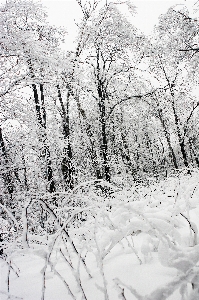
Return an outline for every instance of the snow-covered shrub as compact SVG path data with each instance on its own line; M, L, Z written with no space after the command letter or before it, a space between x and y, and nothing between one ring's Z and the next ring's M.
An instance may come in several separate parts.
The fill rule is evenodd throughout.
M190 175L176 175L149 186L133 186L119 191L112 185L112 192L104 198L103 194L95 193L91 183L85 183L84 191L78 188L70 193L56 194L57 206L50 201L48 194L23 199L24 201L18 206L17 219L10 215L10 223L18 222L17 240L7 244L4 251L5 268L9 269L9 282L13 282L15 266L23 261L22 254L29 260L31 254L40 261L40 294L42 299L50 299L48 292L51 288L48 284L49 280L60 280L69 294L67 299L92 299L89 290L99 294L99 299L120 299L138 299L153 300L166 299L178 292L178 299L197 299L198 295L199 258L198 237L199 191L198 172L196 171ZM167 282L145 291L145 297L138 286L133 284L135 280L133 271L134 267L137 273L144 268L155 268L158 262L160 270L171 270L172 274ZM125 275L125 268L129 269L128 264L132 266L128 271L131 283ZM115 272L109 275L113 267ZM42 213L44 222L41 224ZM8 292L12 291L11 284ZM18 277L22 276L17 271ZM122 281L122 276L127 279Z

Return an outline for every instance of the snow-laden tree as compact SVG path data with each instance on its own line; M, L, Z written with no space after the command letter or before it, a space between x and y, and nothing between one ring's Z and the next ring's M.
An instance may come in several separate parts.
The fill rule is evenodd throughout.
M6 2L1 8L1 62L3 71L2 74L2 83L1 96L6 97L8 93L15 92L21 88L29 87L32 89L33 97L32 99L35 107L36 118L37 122L40 152L40 156L43 157L44 165L43 169L48 185L47 189L51 192L55 191L55 182L53 178L52 161L51 163L49 144L47 136L47 120L45 98L45 84L51 80L52 76L52 70L57 67L55 55L58 51L58 47L63 37L63 31L47 24L46 19L46 15L41 5L32 1L11 1ZM15 101L9 95L11 102ZM30 90L26 92L31 94Z
M176 11L174 8L170 8L166 14L160 17L159 24L156 28L156 36L152 42L153 44L150 55L150 67L151 73L156 83L161 89L158 93L154 94L152 102L156 115L159 119L166 138L171 155L175 168L183 165L188 168L191 164L196 164L192 160L192 155L189 143L189 138L192 130L190 130L195 122L195 113L197 112L198 102L197 96L193 94L193 88L199 77L193 73L193 68L196 72L196 65L187 62L185 51L180 51L196 33L196 28L195 24L190 24L190 20L185 20L185 15L188 18L187 12L185 13L184 9ZM176 140L175 145L172 141L172 135L176 135Z
M98 178L103 178L110 182L111 174L111 169L113 166L111 163L113 147L110 136L112 130L111 126L115 121L115 126L118 126L116 120L110 119L122 100L126 100L129 95L139 94L142 90L142 86L136 76L134 71L136 65L141 58L142 50L144 43L144 37L138 34L136 29L121 13L116 3L108 3L94 13L87 23L85 33L82 39L83 48L81 52L81 59L83 62L81 69L80 80L82 87L81 96L82 106L86 113L89 106L94 113L95 124L90 125L94 128L96 137L93 142L95 149L95 159L98 163L96 172ZM93 123L91 115L90 118L90 124Z

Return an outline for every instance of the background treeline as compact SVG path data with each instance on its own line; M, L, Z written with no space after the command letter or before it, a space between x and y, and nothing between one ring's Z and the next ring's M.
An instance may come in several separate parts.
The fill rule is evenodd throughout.
M109 2L104 5L96 0L89 2L77 1L82 11L82 19L79 23L79 32L74 51L62 51L60 46L63 42L66 32L47 23L46 14L41 5L32 1L9 0L1 6L0 15L1 48L0 53L1 75L0 131L1 171L1 204L17 205L9 199L25 193L53 193L52 199L56 204L56 193L70 190L82 182L101 179L110 182L116 181L118 177L129 177L133 182L143 180L149 175L165 174L168 170L199 167L199 114L198 81L199 25L198 20L190 16L185 6L171 7L165 15L161 15L157 26L151 39L140 33L120 11L120 5L125 6L127 11L133 15L135 11L134 5L129 0L122 4Z

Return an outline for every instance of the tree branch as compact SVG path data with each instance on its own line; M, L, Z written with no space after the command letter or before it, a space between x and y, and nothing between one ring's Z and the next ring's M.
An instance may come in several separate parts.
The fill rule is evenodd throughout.
M183 52L181 51L185 52L192 51L199 52L199 48L192 48L188 49L182 49L178 50L180 51Z
M194 112L197 107L199 107L199 102L197 102L197 103L193 108L191 112L186 121L186 124L184 126L184 138L186 134L187 133L188 127L187 127L190 120L193 115Z
M3 91L5 92L0 93L0 97L2 97L6 95L13 87L19 84L22 80L26 78L27 74L26 75L16 80L11 84L10 85L7 89L8 90Z
M112 113L116 106L126 101L134 99L141 99L152 95L159 89L155 89L154 91L146 93L147 94L139 95L135 95L129 96L125 98L122 99L114 105L113 106L110 110L108 116L106 118L107 121L108 119Z

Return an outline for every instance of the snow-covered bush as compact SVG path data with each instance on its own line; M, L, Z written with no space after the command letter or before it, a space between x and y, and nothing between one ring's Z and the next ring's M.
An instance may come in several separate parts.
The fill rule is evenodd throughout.
M104 197L91 188L93 183L87 182L83 191L79 186L73 192L57 195L57 207L48 199L48 194L38 197L24 198L24 202L19 205L16 219L9 211L5 211L10 221L5 224L6 230L12 232L14 227L17 231L17 236L15 240L4 243L2 266L3 270L8 270L3 282L4 294L22 297L22 293L19 288L23 281L24 272L23 259L27 262L33 258L38 268L31 267L30 277L39 273L40 282L37 288L36 299L62 299L58 291L58 296L50 296L52 289L49 284L51 279L54 284L59 278L62 283L61 293L65 293L63 289L67 289L67 299L93 299L93 293L97 294L100 299L143 299L147 300L172 299L197 299L199 292L199 256L198 221L199 207L198 202L199 192L198 171L194 171L191 175L176 175L149 186L133 186L119 191L113 186L110 194ZM135 269L141 281L143 269L147 272L153 271L151 277L156 276L155 267L161 273L170 274L167 280L158 281L149 288L143 283L142 288L137 281L134 269ZM32 299L29 295L25 299Z

